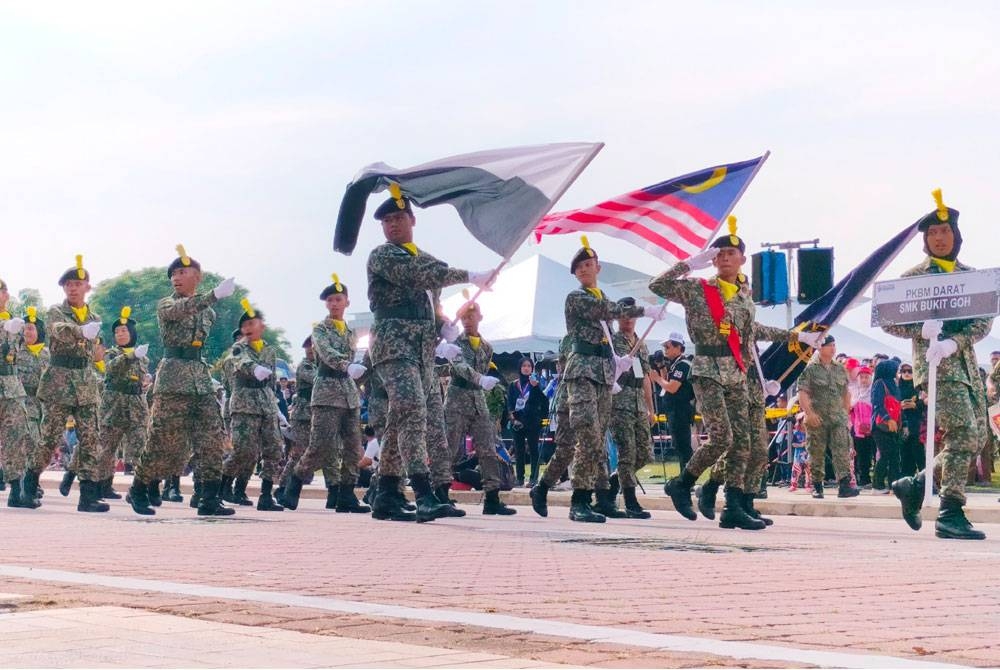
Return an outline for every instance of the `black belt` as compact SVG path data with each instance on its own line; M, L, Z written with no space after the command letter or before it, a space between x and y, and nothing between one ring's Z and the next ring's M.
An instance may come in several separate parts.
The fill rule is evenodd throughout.
M468 390L472 390L481 389L480 385L470 382L463 378L457 377L451 377L451 384L459 388Z
M733 354L731 349L726 345L703 345L695 344L695 355L699 356L718 357L732 357Z
M269 387L269 380L246 379L241 377L239 377L234 380L235 384L238 388L246 388L261 389Z
M75 356L61 355L52 355L50 361L51 365L58 367L73 369L84 369L88 366L89 359Z
M381 307L377 307L374 311L375 320L390 319L421 320L425 320L434 321L434 315L431 310L429 305L424 301L420 303Z
M164 348L164 357L172 359L191 360L201 361L201 348L190 346L168 346Z
M142 394L141 386L140 382L126 382L106 380L105 385L106 389L127 395L133 395L138 396Z
M371 389L369 394L370 398L376 398L380 399L387 400L388 398L387 392L382 388Z
M613 353L609 344L597 344L597 345L585 342L574 342L572 346L572 351L579 354L597 356L608 357Z
M632 376L626 378L619 378L618 382L620 386L624 387L639 388L643 388L643 380Z
M307 401L311 400L313 388L312 386L298 388L296 392L297 397Z
M349 377L348 372L336 370L321 362L317 367L317 377L324 378L345 379Z

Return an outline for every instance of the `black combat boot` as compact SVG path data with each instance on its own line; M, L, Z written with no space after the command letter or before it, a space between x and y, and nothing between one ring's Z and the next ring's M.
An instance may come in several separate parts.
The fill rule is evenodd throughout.
M739 528L747 530L760 530L767 526L763 521L750 517L743 508L743 498L744 494L742 490L727 486L725 490L725 505L720 516L719 527L724 528Z
M609 480L609 490L611 493L611 497L613 501L616 501L617 497L621 490L620 479L617 471L610 475Z
M77 510L81 512L98 513L110 511L110 506L106 503L100 501L100 483L84 480L79 481L80 495Z
M418 523L426 522L441 518L449 514L451 506L440 502L431 487L426 474L418 474L410 477L410 483L416 497L416 515Z
M605 516L607 518L627 518L627 513L617 508L616 502L609 489L597 489L596 494L597 502L592 507L594 511Z
M180 477L176 475L169 478L167 482L166 490L163 496L164 500L175 503L182 503L184 499L180 492Z
M153 480L148 483L147 488L150 506L159 507L162 505L162 497L160 491L160 480Z
M848 476L840 479L839 481L838 498L848 498L857 496L861 493L858 488L851 486L850 477Z
M641 506L637 498L635 487L626 487L622 489L625 503L625 512L628 518L639 519L650 519L652 515Z
M500 498L498 489L485 492L483 508L483 515L516 515L516 510L507 506ZM532 488L533 492L538 485Z
M113 489L113 476L105 479L99 482L100 492L100 498L105 499L119 500L123 497Z
M717 497L717 493L721 483L716 482L710 478L706 483L700 486L697 493L698 501L698 510L706 519L714 520Z
M36 509L42 504L34 498L24 495L22 489L21 480L14 480L10 482L7 506L15 508Z
M39 503L33 507L40 506L38 491L38 487L39 473L32 470L26 470L23 476L21 492L21 501L24 502L30 501Z
M824 499L824 485L822 481L813 481L813 487L814 489L811 495L814 499Z
M233 497L233 485L234 477L224 475L221 479L220 487L220 494L222 501L235 504Z
M196 476L193 480L193 492L188 504L192 508L197 508L200 504L202 488L201 481Z
M260 494L256 507L258 511L284 511L284 507L276 503L272 496L272 488L273 484L271 480L263 479L261 483Z
M340 485L327 485L327 490L328 492L326 500L325 508L328 509L336 510L337 502L339 495Z
M0 491L5 491L7 488L7 484L4 475L3 469L1 467L0 469Z
M547 494L549 490L549 486L542 479L536 486L531 489L529 494L533 510L541 517L547 517L548 510L547 503Z
M773 520L762 516L760 512L755 509L754 504L755 495L751 493L743 493L743 506L744 510L750 517L764 522L767 527L773 525Z
M592 523L604 523L606 519L604 515L596 512L592 508L590 504L592 492L588 490L580 489L574 489L571 498L571 504L569 512L569 519L572 521Z
M671 499L676 511L689 520L697 520L697 514L694 510L692 505L691 496L692 488L697 479L685 469L678 477L670 479L665 485L665 491Z
M287 509L293 510L297 509L303 484L303 480L299 479L294 473L290 475L285 487L282 503Z
M241 476L236 478L233 485L233 503L243 506L253 506L253 503L246 494L246 489L249 482L249 477ZM271 497L269 492L269 497Z
M202 481L202 496L198 507L197 516L227 516L235 514L235 510L224 506L219 494L221 486L221 480Z
M894 495L900 500L902 508L902 516L911 529L918 531L922 526L922 520L920 514L925 495L925 472L922 472L913 477L904 477L892 483L891 488Z
M371 507L361 504L357 498L353 487L348 485L341 484L336 498L335 511L339 513L371 513Z
M940 501L940 510L935 526L935 533L938 538L970 540L985 540L985 533L975 529L965 516L962 506L962 502L956 498L942 497Z
M448 517L462 517L466 516L465 510L458 508L456 502L450 498L450 484L441 484L434 491L435 497L437 501L447 506L448 508L443 516Z
M68 497L71 491L72 486L76 473L71 470L66 470L62 478L58 488L60 494L64 497Z
M401 495L399 491L400 477L379 475L378 490L372 505L372 518L380 520L407 521L416 521L416 515L412 512L404 510L401 505Z
M141 515L155 515L155 510L150 506L148 496L147 487L135 476L126 496L126 500L131 506L134 512Z

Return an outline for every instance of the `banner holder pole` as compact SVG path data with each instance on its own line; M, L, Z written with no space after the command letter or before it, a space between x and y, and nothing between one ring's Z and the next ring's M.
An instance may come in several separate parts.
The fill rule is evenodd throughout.
M933 489L935 466L934 455L936 431L935 427L936 417L937 375L938 363L929 360L928 367L927 429L927 433L925 441L925 471L924 494L924 508L933 507Z

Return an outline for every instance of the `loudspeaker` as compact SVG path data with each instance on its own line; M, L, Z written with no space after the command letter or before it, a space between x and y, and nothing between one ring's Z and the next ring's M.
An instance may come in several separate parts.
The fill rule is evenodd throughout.
M752 267L751 288L753 301L758 304L769 305L784 303L788 296L788 279L785 253L769 250L751 255Z
M834 282L833 253L833 248L799 248L797 252L798 282L798 303L807 304L815 301L832 287Z

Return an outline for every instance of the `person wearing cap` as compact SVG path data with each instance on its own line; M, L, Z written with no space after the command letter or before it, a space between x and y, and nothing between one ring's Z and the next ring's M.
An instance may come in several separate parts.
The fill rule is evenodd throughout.
M941 450L928 468L941 467L940 510L935 526L936 537L948 539L984 539L986 534L972 527L964 513L965 489L970 463L986 440L987 424L987 409L980 379L974 345L990 333L994 319L990 317L942 321L930 320L923 323L883 326L883 330L892 335L911 340L916 386L927 388L930 362L937 368L936 413ZM918 230L923 234L924 250L927 256L921 263L903 273L903 277L970 271L974 269L957 260L963 240L958 225L959 212L944 205L940 190L933 191L937 207L918 222ZM926 470L913 477L904 477L892 484L893 492L901 502L904 519L914 530L921 527L920 510L923 504Z
M17 374L26 392L25 403L28 419L28 426L34 448L27 454L26 471L34 466L34 458L40 438L43 413L41 404L37 398L37 391L41 375L50 364L50 351L45 345L45 330L44 323L35 306L28 306L22 318L25 322L21 334L21 346L17 347L16 360ZM39 498L42 492L41 487L36 485L36 494Z
M35 509L38 505L33 494L22 490L22 480L29 468L30 457L37 448L37 435L32 432L25 401L26 392L17 372L16 363L19 352L24 346L20 335L25 323L23 319L11 315L8 310L9 292L5 282L0 279L0 445L0 466L3 472L0 476L7 483L9 490L7 506Z
M848 377L845 368L834 360L836 349L835 337L826 335L817 353L803 371L798 380L799 402L805 414L804 424L807 429L811 475L814 489L812 498L824 498L825 454L828 448L833 461L835 478L838 483L838 498L856 497L859 493L857 488L851 485L851 468L849 418L851 406L851 396L848 386Z
M381 223L386 242L373 249L367 260L368 296L374 322L371 332L370 358L388 396L387 420L380 462L380 487L373 506L373 518L386 519L398 516L400 502L395 490L407 472L417 499L417 521L428 521L457 512L455 508L436 497L434 487L450 483L452 475L443 414L443 406L434 364L435 352L440 339L451 340L458 336L458 329L440 317L439 298L442 287L469 282L486 289L492 283L495 271L473 272L451 267L415 245L412 237L416 221L409 201L394 183L390 188L392 196L376 209L374 218ZM433 483L427 463L429 455L435 464Z
M694 392L690 382L691 360L685 353L686 345L684 335L677 332L671 332L662 344L663 352L667 366L660 372L655 370L651 371L651 378L663 392L672 446L678 457L680 470L683 472L693 453L692 444L692 426L694 422L695 412Z
M465 457L465 437L470 435L479 463L484 494L483 515L512 515L517 512L500 501L499 461L496 452L496 423L490 414L486 401L486 394L500 382L499 378L489 374L494 347L480 334L479 327L483 317L479 305L474 302L467 302L457 311L464 330L454 343L462 351L448 363L451 380L444 403L444 410L448 440L455 463ZM448 494L445 490L440 497L447 500Z
M319 466L326 466L331 475L326 482L328 492L326 508L343 513L367 513L372 510L359 502L354 492L361 456L360 394L356 382L367 370L364 366L353 362L356 351L356 337L344 320L345 309L350 305L348 288L334 273L332 282L319 294L327 309L327 317L314 326L311 337L317 369L311 400L312 419L309 443L286 484L283 500L289 509L296 510L303 484Z
M149 498L153 484L179 472L193 455L194 475L201 488L197 510L198 516L229 516L235 511L222 505L220 496L223 446L223 427L209 366L202 358L202 348L217 317L213 307L218 301L233 295L236 280L230 277L211 290L199 293L198 288L202 280L201 265L178 244L178 255L167 268L167 275L173 288L173 293L157 302L157 315L164 354L156 370L146 447L140 455L128 498L135 512L144 515L154 514Z
M278 503L287 506L284 496L285 487L299 461L309 444L312 414L310 404L317 370L311 335L304 340L302 346L305 355L295 369L295 393L290 410L291 416L292 438L274 496Z
M617 509L614 497L605 493L594 508L598 512L612 518L623 516L628 518L645 519L651 518L651 514L643 509L637 498L636 489L638 484L636 473L652 460L652 439L650 428L656 421L656 414L653 402L648 349L635 332L636 317L621 316L617 320L618 328L612 337L612 346L616 355L623 357L634 356L633 364L618 377L619 391L612 395L611 412L609 427L611 435L618 449L618 462L617 473L625 504L624 512ZM636 301L631 297L623 297L616 302L623 307L635 307Z
M279 411L275 391L275 379L276 351L262 339L266 327L263 313L250 305L249 299L243 298L241 303L244 309L238 321L242 336L231 348L231 361L233 391L230 403L233 451L224 459L222 488L227 489L229 481L235 481L233 493L238 502L246 496L246 487L257 461L261 461L261 484L257 507L257 511L284 511L283 507L275 502L273 495L273 483L279 476L283 445L278 418Z
M649 315L642 306L620 304L608 299L596 284L601 268L598 255L583 236L583 246L572 258L570 270L581 284L567 295L564 310L567 335L572 338L572 346L561 382L566 385L570 429L577 446L573 461L572 483L573 487L569 519L581 522L604 522L607 517L590 506L596 490L598 504L608 510L608 501L613 505L607 473L605 439L612 409L612 390L619 375L633 366L632 356L621 357L615 354L610 341L609 320L662 315L658 310Z
M103 366L104 348L98 340L102 321L86 304L86 295L91 289L89 272L84 268L82 256L77 255L75 266L65 271L58 280L67 299L49 309L46 320L48 341L51 351L50 366L41 374L37 396L43 407L43 420L39 445L35 452L31 471L25 473L25 494L34 496L40 474L47 466L53 453L58 449L67 417L72 415L76 421L76 430L79 440L74 456L75 471L80 480L80 494L77 510L83 512L107 512L110 506L101 501L100 470L101 441L98 416L100 399L99 380L92 370L99 361Z

